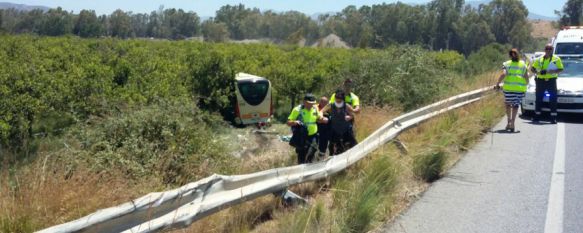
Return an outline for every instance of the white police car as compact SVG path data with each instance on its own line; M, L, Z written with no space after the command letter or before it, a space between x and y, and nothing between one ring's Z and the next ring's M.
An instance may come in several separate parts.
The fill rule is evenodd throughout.
M557 82L558 97L557 100L557 111L567 113L583 113L583 58L579 57L564 57L562 60L564 67L564 71L560 73ZM534 113L535 107L535 92L536 88L534 78L535 76L531 77L525 97L522 102L521 109L523 115L530 115ZM543 101L542 111L550 111L549 104L549 94L545 93Z

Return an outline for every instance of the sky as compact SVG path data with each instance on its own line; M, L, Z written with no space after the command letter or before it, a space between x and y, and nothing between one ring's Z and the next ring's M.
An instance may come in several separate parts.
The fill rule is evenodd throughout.
M397 2L397 0L389 0L385 1L375 0L290 0L286 1L280 0L249 0L245 1L227 0L168 0L164 1L160 0L0 0L14 3L32 5L40 5L50 7L55 7L60 6L64 9L70 11L78 12L83 9L90 9L94 10L99 14L109 14L117 9L121 9L125 11L131 11L135 13L149 13L158 9L162 4L166 8L179 8L189 11L193 11L202 17L214 16L216 11L222 6L229 4L234 5L241 3L250 8L256 7L262 10L286 11L291 10L295 10L310 15L317 13L334 12L340 11L347 6L352 5L358 6ZM524 3L531 13L552 17L555 16L554 10L561 10L567 0L523 0ZM431 2L428 0L402 0L400 2L420 4ZM467 3L474 0L466 0Z

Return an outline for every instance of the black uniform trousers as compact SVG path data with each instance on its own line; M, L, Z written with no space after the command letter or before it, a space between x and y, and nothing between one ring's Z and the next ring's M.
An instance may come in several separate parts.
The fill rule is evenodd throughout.
M535 114L540 115L542 110L543 100L546 90L549 94L549 99L550 115L553 117L557 116L557 85L556 78L547 79L543 79L535 78L536 87L536 91Z
M314 156L315 154L318 150L318 138L316 133L315 135L309 136L306 138L306 142L305 144L301 146L297 146L296 149L298 164L310 163L313 162Z

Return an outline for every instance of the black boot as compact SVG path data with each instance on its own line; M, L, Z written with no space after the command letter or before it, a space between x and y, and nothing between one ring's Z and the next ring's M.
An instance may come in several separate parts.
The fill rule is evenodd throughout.
M551 124L557 124L556 116L551 116L550 121Z

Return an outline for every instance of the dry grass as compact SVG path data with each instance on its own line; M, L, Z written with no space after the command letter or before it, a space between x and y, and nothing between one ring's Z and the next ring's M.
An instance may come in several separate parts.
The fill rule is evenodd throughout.
M3 171L0 178L0 232L30 232L50 226L63 223L86 215L100 208L110 206L128 201L138 195L160 188L146 181L142 182L138 185L133 185L113 174L98 174L91 172L87 169L78 169L78 172L67 174L62 172L68 169L55 165L44 163L48 160L40 159L33 164L14 172Z

